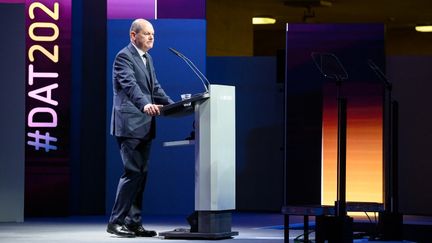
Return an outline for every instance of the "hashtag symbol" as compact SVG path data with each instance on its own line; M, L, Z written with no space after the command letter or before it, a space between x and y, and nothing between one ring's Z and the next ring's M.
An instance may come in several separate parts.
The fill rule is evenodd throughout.
M49 150L57 150L57 146L51 145L50 142L56 142L57 140L57 138L53 137L52 138L48 132L45 133L45 135L39 133L39 129L38 131L37 129L35 133L27 133L28 137L33 138L34 138L34 141L28 141L27 144L35 147L35 150L39 150L40 148L44 148L45 150L45 152L49 152ZM41 143L41 140L45 141L43 142L45 143Z

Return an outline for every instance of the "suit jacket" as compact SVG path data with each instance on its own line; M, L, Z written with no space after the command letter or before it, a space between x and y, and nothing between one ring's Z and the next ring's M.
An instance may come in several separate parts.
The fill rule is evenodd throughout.
M145 66L142 59L134 46L131 43L118 53L114 61L113 68L113 103L111 119L111 125L110 134L120 137L145 138L154 138L155 134L155 118L144 113L143 109L145 105L152 103L166 105L174 102L166 94L157 80L151 56L148 53L147 63L150 67L150 74Z

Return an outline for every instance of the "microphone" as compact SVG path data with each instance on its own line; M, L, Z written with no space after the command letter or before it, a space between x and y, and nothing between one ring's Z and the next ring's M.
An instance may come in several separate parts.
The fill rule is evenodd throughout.
M181 53L173 48L167 48L176 55L180 57L190 68L201 81L207 93L208 91L208 87L210 84L210 83L204 74L202 74L202 73L191 60Z

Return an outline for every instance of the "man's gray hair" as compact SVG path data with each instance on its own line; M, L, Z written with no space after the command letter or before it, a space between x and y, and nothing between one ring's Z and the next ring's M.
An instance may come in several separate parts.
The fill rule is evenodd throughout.
M130 32L132 32L132 31L136 33L138 33L142 30L142 26L141 23L144 22L148 22L147 20L143 19L137 19L133 21L130 28Z

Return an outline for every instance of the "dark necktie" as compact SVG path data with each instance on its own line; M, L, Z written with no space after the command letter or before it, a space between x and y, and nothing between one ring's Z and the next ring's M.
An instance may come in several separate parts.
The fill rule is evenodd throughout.
M151 73L150 70L150 67L148 55L146 52L144 55L143 53L143 56L145 60L145 65L147 70L150 76Z
M146 53L144 54L143 55L143 56L145 60L145 65L149 75L150 79L151 91L153 88L153 81L151 73L150 64L149 57L148 59L148 54ZM151 97L153 103L154 101L153 92L151 92Z

